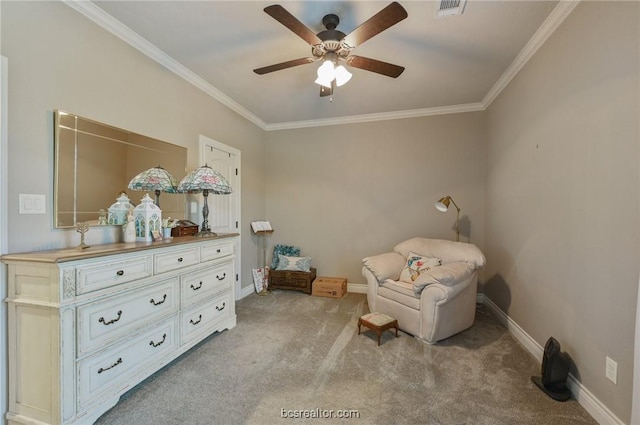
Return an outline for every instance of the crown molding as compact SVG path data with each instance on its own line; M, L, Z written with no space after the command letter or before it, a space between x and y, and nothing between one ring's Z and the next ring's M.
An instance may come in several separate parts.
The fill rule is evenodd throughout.
M82 0L60 0L64 3L103 28L121 39L150 58L182 78L232 110L261 128L265 129L266 123L255 115L177 61L119 21L110 15L90 1Z
M486 109L491 104L545 42L573 10L581 0L561 0L544 22L538 29L501 76L487 93L481 102Z
M360 123L377 121L403 119L439 115L481 111L486 108L480 103L470 103L466 104L439 107L416 109L410 110L368 114L314 120L287 122L271 124L267 124L265 129L268 131L283 130L301 128L348 124Z

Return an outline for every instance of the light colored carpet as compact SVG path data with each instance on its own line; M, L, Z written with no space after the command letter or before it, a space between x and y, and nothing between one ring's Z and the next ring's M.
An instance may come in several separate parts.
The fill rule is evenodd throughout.
M391 331L384 332L381 347L377 346L375 333L367 331L357 336L357 318L368 311L364 294L349 294L341 300L315 297L292 291L275 291L267 296L252 295L237 302L238 325L234 329L215 334L123 396L120 402L97 421L101 425L126 425L301 424L334 424L521 425L597 424L575 400L557 402L544 395L530 380L530 375L540 375L540 365L482 305L478 307L474 327L435 345L428 345L402 332L397 340ZM311 416L328 411L354 410L359 417L326 419L282 418L283 408L286 413Z

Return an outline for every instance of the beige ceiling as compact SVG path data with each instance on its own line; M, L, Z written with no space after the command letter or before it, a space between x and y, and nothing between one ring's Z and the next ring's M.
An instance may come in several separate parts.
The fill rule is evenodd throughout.
M337 89L331 98L319 96L319 86L313 83L319 64L315 63L261 75L254 74L253 69L293 59L310 56L309 45L262 10L270 4L280 4L314 32L323 30L322 17L331 12L341 17L338 29L347 34L387 5L390 1L289 1L279 2L247 1L118 1L70 2L72 6L265 129L283 128L483 109L567 14L563 1L497 1L469 0L462 15L444 18L436 18L437 1L400 1L409 14L407 18L357 47L352 53L404 66L407 70L397 79L353 68L353 79L349 83Z

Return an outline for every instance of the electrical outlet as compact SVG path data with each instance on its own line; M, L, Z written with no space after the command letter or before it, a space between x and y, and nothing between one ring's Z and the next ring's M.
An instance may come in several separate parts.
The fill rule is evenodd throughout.
M615 384L617 384L617 362L616 362L607 356L606 357L606 365L605 376L611 381Z

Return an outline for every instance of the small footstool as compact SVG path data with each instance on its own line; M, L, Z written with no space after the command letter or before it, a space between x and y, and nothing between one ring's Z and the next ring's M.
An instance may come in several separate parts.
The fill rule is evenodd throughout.
M382 332L391 328L395 328L396 337L398 337L398 324L397 320L387 315L376 312L372 312L364 315L358 319L358 336L360 333L362 325L376 332L378 341L378 346L380 346L380 341Z

